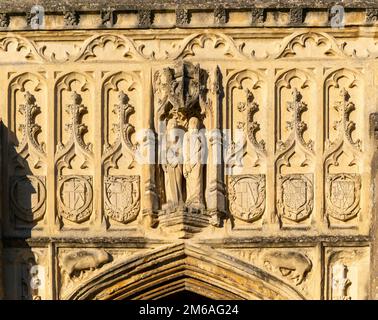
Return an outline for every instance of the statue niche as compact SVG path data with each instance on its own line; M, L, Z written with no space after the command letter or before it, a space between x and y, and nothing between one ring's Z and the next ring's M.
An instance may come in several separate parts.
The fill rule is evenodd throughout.
M155 118L155 127L160 138L158 150L158 173L157 178L158 182L161 208L158 213L161 230L165 232L179 233L181 238L187 238L209 224L209 216L207 212L204 197L204 189L207 148L205 136L201 129L205 129L204 122L206 115L206 108L202 99L202 90L206 87L204 73L199 66L185 62L181 62L174 68L166 68L156 73L154 78L155 88L154 92L157 103Z

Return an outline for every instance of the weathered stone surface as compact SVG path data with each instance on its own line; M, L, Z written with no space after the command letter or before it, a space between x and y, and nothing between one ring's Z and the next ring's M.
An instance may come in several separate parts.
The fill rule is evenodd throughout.
M45 11L32 10L33 1L0 2L0 114L3 119L0 155L0 224L0 294L10 299L153 299L172 294L172 280L178 287L215 299L372 299L378 296L377 213L377 102L378 56L375 1L344 1L345 15L335 22L338 12L330 14L333 1L148 1L39 1Z
M41 0L37 2L49 11L61 11L65 7L72 7L79 8L83 11L98 10L109 6L119 10L122 9L139 9L143 8L150 9L171 9L176 7L177 5L200 9L209 9L219 5L229 8L235 9L252 7L269 8L284 8L302 6L310 8L327 8L339 2L332 0L296 0L286 1L264 0L208 0L204 1L198 0L169 0L165 1L147 0L95 0L91 1L81 0L66 0L58 2L54 0ZM20 12L30 9L36 2L32 0L25 0L19 1L3 0L0 5L0 10ZM357 8L377 7L376 0L345 0L342 4L346 7Z

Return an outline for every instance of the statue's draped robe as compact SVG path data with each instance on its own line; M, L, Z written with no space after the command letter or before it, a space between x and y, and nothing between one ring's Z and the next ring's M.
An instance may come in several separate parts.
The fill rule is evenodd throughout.
M165 173L165 183L166 197L166 201L168 205L175 206L183 203L182 182L183 172L180 153L181 153L181 147L178 142L168 143L166 158L166 165L163 166Z
M203 207L203 185L202 181L203 171L203 165L201 160L202 154L202 148L201 139L197 129L193 131L186 133L184 137L184 175L186 179L187 195L186 205L201 208Z

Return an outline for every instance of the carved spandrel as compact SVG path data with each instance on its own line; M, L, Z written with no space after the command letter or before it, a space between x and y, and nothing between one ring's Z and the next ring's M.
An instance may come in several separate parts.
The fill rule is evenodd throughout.
M87 271L92 271L103 266L111 261L111 255L106 251L102 249L90 248L87 249L73 250L61 257L60 264L61 269L62 273L69 277L70 280L75 281L83 277L83 274Z
M262 256L261 261L271 272L277 273L281 276L288 279L292 282L297 286L301 286L311 271L313 266L311 260L304 254L293 251L268 251Z
M318 58L330 58L335 57L346 58L347 54L344 49L345 46L340 46L335 39L327 33L319 32L297 32L287 37L283 40L278 53L274 55L275 59L284 58ZM297 21L292 21L300 23L301 17L303 20L303 10L294 7L292 13L296 13L293 17Z

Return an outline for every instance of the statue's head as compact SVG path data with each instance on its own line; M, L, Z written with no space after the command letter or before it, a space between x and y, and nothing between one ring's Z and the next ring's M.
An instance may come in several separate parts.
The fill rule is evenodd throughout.
M159 73L160 77L160 80L161 84L165 85L170 84L173 80L173 73L171 69L169 68L165 68Z
M177 120L172 118L173 119L170 119L167 123L167 130L169 130L177 128Z
M198 130L200 125L199 120L199 119L195 117L191 117L189 121L188 128L189 132L190 131Z
M176 140L177 136L177 130L178 126L177 121L176 119L170 119L167 124L167 130L168 138L171 142L172 141Z

